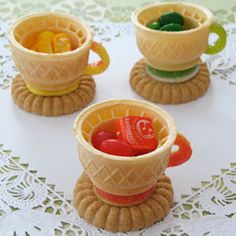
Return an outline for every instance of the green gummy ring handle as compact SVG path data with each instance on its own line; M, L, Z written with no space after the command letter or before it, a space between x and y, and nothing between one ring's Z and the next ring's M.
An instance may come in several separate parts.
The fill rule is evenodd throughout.
M209 45L207 50L206 53L207 54L214 54L218 53L224 49L226 45L227 35L225 30L221 25L217 23L213 23L211 26L210 31L210 33L214 33L218 35L218 39L216 41L214 45Z

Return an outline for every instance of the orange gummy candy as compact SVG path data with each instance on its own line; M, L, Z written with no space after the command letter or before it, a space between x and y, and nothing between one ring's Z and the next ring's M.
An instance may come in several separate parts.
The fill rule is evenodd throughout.
M51 40L41 40L43 41L38 41L36 45L33 48L38 52L49 53L53 53L53 49L52 45Z
M63 33L58 33L60 34L56 34L53 38L53 41L54 53L61 53L71 51L71 47L70 38L68 35L69 34Z
M44 31L40 33L37 38L37 42L32 48L33 51L41 52L46 53L53 53L52 41L52 37L53 38L55 34L53 32L49 31Z
M50 31L44 31L42 32L38 35L37 41L40 42L38 41L48 40L52 40L52 39L55 35L56 34Z

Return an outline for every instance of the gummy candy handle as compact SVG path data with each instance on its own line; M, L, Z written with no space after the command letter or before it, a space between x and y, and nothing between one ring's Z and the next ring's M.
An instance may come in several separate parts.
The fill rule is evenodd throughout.
M225 30L221 25L217 23L213 23L211 26L210 31L210 33L214 33L218 35L218 39L216 41L214 45L209 45L207 49L206 54L214 54L218 53L224 49L226 45L227 38L227 34Z
M189 142L184 136L178 133L176 139L174 143L174 145L178 146L178 150L171 153L169 160L168 167L174 167L182 164L189 160L192 154L192 150Z
M91 46L91 50L98 54L101 59L97 62L93 63L87 65L85 69L85 74L92 75L99 74L105 71L108 67L110 63L110 59L108 54L105 48L100 44L94 41Z

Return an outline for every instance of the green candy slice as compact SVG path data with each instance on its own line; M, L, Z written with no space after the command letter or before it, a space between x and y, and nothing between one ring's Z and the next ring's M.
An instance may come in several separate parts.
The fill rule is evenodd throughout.
M169 12L167 13L166 13L160 16L159 21L160 25L162 26L172 23L178 24L183 26L184 24L184 17L178 13L176 12Z
M185 70L179 71L167 71L159 70L154 68L149 65L147 65L146 68L147 73L153 78L157 79L159 81L169 83L177 83L186 81L192 78L197 74L199 70L199 66L195 66L191 68Z
M172 31L170 32L179 31L183 31L184 29L182 25L174 23L170 23L170 24L165 25L160 28L161 31Z
M153 21L155 22L148 23L146 26L151 29L156 30L160 29L160 23L157 21Z

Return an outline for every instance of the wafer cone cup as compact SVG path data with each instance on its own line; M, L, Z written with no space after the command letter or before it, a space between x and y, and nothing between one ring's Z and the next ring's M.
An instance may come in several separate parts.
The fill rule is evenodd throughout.
M176 129L173 119L162 109L150 103L136 100L108 100L101 103L98 103L87 108L78 116L74 124L74 129L78 143L79 158L87 174L95 186L96 186L104 191L112 194L125 196L138 194L144 192L156 183L158 179L163 173L167 167L171 149L176 137ZM154 127L154 131L159 140L159 147L154 151L144 155L132 157L122 157L106 154L94 148L90 143L92 133L99 125L107 121L129 115L136 116L150 117L152 119Z
M93 36L89 28L76 18L62 14L48 12L50 13L42 13L29 15L18 20L11 28L9 37L11 43L14 62L22 77L26 83L37 89L52 91L55 90L62 90L72 86L78 82L80 75L82 75L87 64L88 64L89 50L93 40ZM55 54L38 53L29 49L33 47L36 36L40 32L48 30L57 33L66 33L70 35L72 46L74 50L65 53Z
M161 3L141 8L135 11L132 16L132 21L136 30L136 39L139 50L143 55L147 63L153 67L161 70L170 71L175 71L184 70L200 64L200 57L206 50L208 46L208 40L210 28L213 20L213 15L209 10L196 4L182 3ZM154 20L157 20L159 17L168 12L177 12L184 16L186 24L185 27L188 28L193 25L195 28L179 32L168 32L157 30L152 30L146 27L146 24Z

